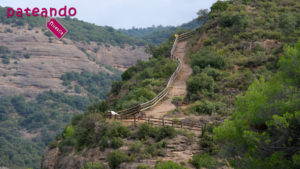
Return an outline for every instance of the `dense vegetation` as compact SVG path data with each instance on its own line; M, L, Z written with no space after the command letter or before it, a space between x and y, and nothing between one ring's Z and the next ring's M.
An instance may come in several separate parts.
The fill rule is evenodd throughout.
M166 41L175 33L179 33L185 30L185 31L194 29L200 27L203 23L203 21L200 21L196 19L194 19L194 20L176 27L174 26L154 26L147 28L134 28L134 27L130 29L120 29L120 31L131 36L138 38L140 38L146 41L151 44L155 44L158 45Z
M165 149L167 145L167 140L175 137L179 133L173 128L168 126L162 127L154 127L147 124L143 124L133 130L131 130L117 122L107 122L103 116L104 112L100 113L94 110L91 110L87 113L74 117L71 124L66 128L60 137L57 137L57 141L52 142L48 147L51 149L58 147L60 152L60 155L63 156L69 153L75 149L79 153L85 148L99 148L100 151L105 152L111 152L107 155L106 160L109 164L110 168L118 168L124 162L131 162L158 156L165 156ZM173 162L168 162L164 163L157 164L157 168L168 168L168 166L172 166L182 169L180 168L185 168ZM101 166L101 163L86 163L82 168L92 167L95 165ZM129 148L127 152L119 150L125 143ZM127 142L131 143L129 146Z
M299 168L299 113L299 69L299 44L294 48L286 46L295 44L299 37L300 23L299 19L300 5L297 0L285 1L276 0L266 1L252 0L246 1L238 0L218 1L212 6L209 14L202 16L208 18L206 23L198 30L198 34L190 42L190 58L193 74L187 82L188 96L184 99L191 104L182 111L187 114L218 114L218 120L222 117L232 115L232 120L227 120L217 128L218 122L204 128L199 143L205 152L193 156L192 163L196 168L217 168L219 164L215 157L227 159L234 168Z
M226 158L232 159L232 165L239 168L300 168L300 144L299 140L300 132L300 92L299 94L300 78L299 68L300 62L300 41L295 48L286 46L284 56L280 57L279 64L279 71L271 80L267 81L262 78L253 82L247 91L244 96L240 96L236 103L236 108L232 120L226 120L224 124L214 129L215 136L215 140L222 143ZM233 157L240 155L241 159L237 160Z
M67 93L69 88L70 89L74 91L74 92L78 94L87 93L88 98L92 101L90 102L95 102L99 100L100 99L106 99L106 95L108 90L110 90L110 86L112 81L118 81L120 80L121 72L119 71L115 71L115 74L111 75L108 73L101 72L101 71L97 73L93 73L86 71L84 71L80 73L76 72L68 72L64 74L61 76L61 80L63 80L63 85L68 86Z
M120 32L111 27L105 26L97 26L77 19L73 19L69 17L64 18L57 19L67 28L68 32L66 35L66 37L74 41L83 41L88 43L94 41L100 44L108 44L121 46L125 44L136 45L141 46L145 45L145 41L137 38L135 38ZM24 26L28 24L29 28L27 29L31 29L34 27L40 27L45 28L46 19L42 17L29 17L25 15L21 18L14 16L7 19L6 16L6 8L0 7L0 23L6 24L10 24L17 27Z
M211 7L211 12L206 16L202 16L209 18L206 22L198 31L198 35L194 37L190 44L191 48L190 54L191 65L193 69L193 75L188 81L188 95L186 100L192 103L200 99L202 103L196 104L192 110L196 109L197 105L208 105L203 103L215 103L211 106L212 112L217 112L219 105L227 104L227 108L223 109L222 113L231 114L236 95L241 92L246 90L255 78L263 77L268 81L277 69L277 61L282 52L284 42L290 44L296 42L299 34L298 29L300 25L298 14L297 1L286 2L276 1L219 1Z
M39 95L37 101L26 101L23 96L5 97L0 98L0 143L0 157L1 155L0 166L5 166L13 168L24 168L29 167L39 168L40 160L46 146L56 135L62 131L61 129L71 120L72 116L84 110L89 101L85 98L65 95L62 93L54 93L50 91Z
M116 110L129 107L136 104L145 102L150 100L156 96L160 92L164 89L167 84L169 78L175 70L177 66L177 62L166 57L169 57L173 42L174 39L170 39L169 41L163 44L156 48L151 48L150 53L154 56L148 61L138 61L136 66L131 67L122 74L122 81L118 82L112 84L112 88L109 97L109 102L110 106Z
M70 72L63 75L62 76L63 83L67 85L66 93L49 91L40 94L33 100L27 102L25 96L18 96L4 97L0 98L0 157L0 166L6 166L12 168L25 168L29 167L36 168L40 168L40 160L45 148L63 129L71 120L74 115L79 114L87 110L88 106L94 102L106 98L106 93L109 89L112 81L119 80L120 76L119 73L113 74L109 74L101 72L97 73L84 72L80 73ZM75 93L78 95L70 95L67 93Z

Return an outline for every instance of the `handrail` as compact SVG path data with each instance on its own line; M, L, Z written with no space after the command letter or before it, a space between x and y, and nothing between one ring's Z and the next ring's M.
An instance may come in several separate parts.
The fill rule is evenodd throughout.
M153 107L154 106L159 102L168 94L170 86L171 86L177 77L182 67L182 65L181 60L180 60L174 55L177 45L178 42L185 40L191 37L195 32L196 31L191 31L180 35L177 37L176 38L174 42L170 53L172 59L177 59L179 63L176 69L169 79L166 87L155 97L151 100L144 103L139 104L135 106L133 106L127 109L116 112L121 116L123 116L127 117L131 115L135 115L139 113L141 111L143 111Z
M133 117L122 117L116 116L109 115L105 116L107 119L118 120L124 120L124 121L128 120L133 122L133 123L135 127L137 123L142 122L146 122L151 125L160 126L171 126L177 128L193 130L198 131L202 131L202 125L198 123L189 122L185 122L181 120L174 120L162 118L144 117L133 116Z

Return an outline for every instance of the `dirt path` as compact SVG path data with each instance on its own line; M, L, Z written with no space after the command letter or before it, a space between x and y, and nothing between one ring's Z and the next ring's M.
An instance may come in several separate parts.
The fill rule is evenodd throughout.
M172 99L174 96L178 96L185 97L187 93L186 90L186 81L191 74L192 74L192 70L189 64L187 62L186 64L185 55L186 46L187 42L179 42L175 51L175 56L181 60L182 64L182 68L173 86L170 90L165 100L164 100L152 109L146 111L146 115L152 117L158 118L163 117L166 113L175 109L177 109L175 105L171 103Z

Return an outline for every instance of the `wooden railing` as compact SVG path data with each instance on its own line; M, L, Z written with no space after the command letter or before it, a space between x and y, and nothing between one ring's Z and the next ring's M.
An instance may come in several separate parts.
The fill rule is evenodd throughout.
M185 122L177 120L173 120L169 119L161 118L144 117L135 115L130 117L118 116L107 115L106 118L109 119L126 121L126 120L130 122L135 126L139 123L148 123L149 125L162 126L171 126L175 128L193 130L198 131L202 131L202 127L199 123L189 122Z
M179 43L180 42L190 38L197 32L194 30L192 31L181 34L178 38Z
M142 111L146 110L153 107L154 106L164 98L168 93L171 86L174 82L178 75L182 67L182 64L180 60L174 55L177 45L178 42L183 41L193 36L195 32L196 31L192 31L180 35L176 38L173 44L172 49L170 54L172 59L177 59L178 61L178 65L176 69L169 79L166 87L155 97L151 100L144 103L139 104L131 107L127 109L123 110L117 112L121 118L133 117L134 116Z

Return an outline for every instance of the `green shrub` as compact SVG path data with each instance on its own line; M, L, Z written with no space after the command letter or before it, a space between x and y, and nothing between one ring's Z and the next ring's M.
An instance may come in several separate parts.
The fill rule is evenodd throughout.
M115 151L111 153L107 156L107 160L111 169L115 169L119 167L122 162L126 161L127 157L123 152L116 150L118 151Z
M13 33L13 30L9 28L8 27L5 31L5 33Z
M139 88L135 90L132 90L134 91L130 94L133 95L138 98L142 97L148 99L146 100L150 100L153 99L156 95L157 94L152 91L145 88Z
M165 138L171 138L175 137L177 133L176 132L174 128L170 126L158 127L153 127L149 125L146 123L145 123L140 126L139 127L136 133L136 136L140 139L145 139L149 137L155 138L157 142Z
M207 67L202 71L205 73L209 76L213 77L214 80L220 80L222 75L222 72L220 70L213 68L209 66Z
M158 151L160 150L158 150L156 145L154 144L148 144L150 145L146 145L145 148L144 152L150 155L152 156L150 157L153 157L159 154Z
M113 137L111 142L111 146L113 149L117 149L123 146L123 139L119 137Z
M199 99L201 95L206 96L211 96L215 91L217 89L216 86L214 79L210 76L209 76L205 73L201 73L191 77L187 80L188 99L191 100Z
M168 161L166 162L162 162L158 163L155 167L157 169L187 169L187 168L183 166L172 161Z
M159 141L166 138L174 138L176 135L177 134L174 128L170 126L166 126L159 128L159 130L155 137L156 140Z
M115 122L111 124L110 128L108 128L107 135L107 136L112 137L116 137L125 138L129 136L130 136L130 129L128 127L124 126L121 123Z
M103 136L100 141L99 144L99 149L102 151L106 150L104 149L107 148L109 147L109 140L108 136Z
M202 155L193 155L192 160L191 162L194 167L198 169L205 168L212 168L212 166L216 163L212 160L214 159L208 154L204 154Z
M232 27L231 32L232 30L232 34L237 34L239 32L243 31L245 29L249 22L249 20L246 16L242 15L232 15L232 13L227 13L221 16L220 23L221 27L225 27L224 28L228 27Z
M141 139L145 139L149 137L153 136L153 135L155 131L154 132L154 127L151 126L146 123L145 123L141 125L140 125L137 130L136 135L137 138Z
M176 104L174 105L180 106L182 104L183 98L184 97L178 96L174 96L172 99L172 104Z
M133 66L134 67L131 67L125 71L122 75L122 80L125 81L130 79L130 77L131 79L133 75L137 72L137 68Z
M165 152L166 154L164 147L165 149L167 142L163 140L157 143L153 143L153 142L149 140L150 141L146 142L146 145L143 152L144 152L143 156L147 158L149 158L157 156L165 156Z
M7 55L5 54L1 56L2 60L2 63L5 64L10 64L10 57Z
M48 37L52 37L54 35L49 31L45 32L44 35Z
M118 95L120 90L121 90L122 84L122 82L113 82L111 86L111 93L116 94L114 95Z
M200 142L201 147L206 148L210 151L212 151L214 147L212 146L214 146L213 141L213 137L209 134L206 132L202 135Z
M71 125L75 126L76 125L83 119L84 115L82 114L78 114L74 116L71 122Z
M210 39L205 39L204 42L204 46L210 46L216 43L217 43L217 39L215 38L208 38Z
M162 148L166 148L168 143L167 142L166 140L162 140L157 143L157 148L160 148L158 149Z
M211 12L218 12L225 11L228 7L229 6L228 2L224 1L218 1L212 5L211 8Z
M9 54L11 52L8 47L4 46L0 46L0 54Z
M80 92L81 94L81 89L79 85L75 85L74 90L75 92L79 94Z
M216 111L215 108L215 106L212 102L208 101L204 101L203 103L196 107L196 112L200 114L207 114L211 115L212 113Z
M130 151L134 153L140 153L143 145L142 142L138 141L133 142L130 146L129 149L129 151Z
M212 48L204 48L192 55L191 56L191 65L192 67L197 66L201 67L199 68L204 68L210 65L211 67L220 69L224 69L226 65L226 63L224 57L220 56L216 51L211 49Z
M297 45L299 46L296 48L289 47L285 47L284 52L285 50L286 55L280 57L279 61L278 65L279 63L280 69L286 81L289 81L295 84L300 84L300 80L299 73L300 69L298 65L300 64L300 40Z
M98 162L88 162L84 164L80 169L105 169L105 168L102 163Z
M28 54L24 54L24 58L29 59L30 58L30 54L26 53Z
M74 128L72 127L74 126L67 126L63 134L63 137L67 139L70 138L72 138L74 136L75 132Z
M194 75L198 74L202 72L201 68L199 66L195 66L192 68L193 72Z
M294 32L294 31L296 28L297 24L297 20L295 16L291 13L286 12L284 13L280 16L279 27L281 28L282 32L286 34L287 36L290 33Z
M101 102L97 102L93 104L88 107L89 112L95 112L99 113L104 114L106 113L109 107L107 101L99 101Z
M183 111L187 114L206 114L211 115L212 113L216 113L220 114L224 112L226 108L226 104L221 102L213 102L205 100L206 101L197 101L189 105L189 107Z

